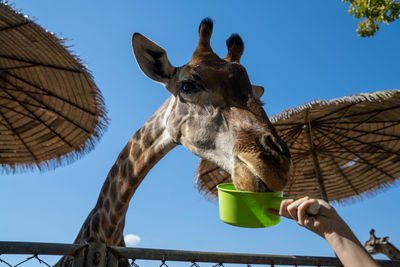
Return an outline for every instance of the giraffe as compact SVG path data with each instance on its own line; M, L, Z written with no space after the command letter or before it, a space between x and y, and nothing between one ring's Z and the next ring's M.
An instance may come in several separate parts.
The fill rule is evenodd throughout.
M124 246L123 232L126 214L130 199L150 169L164 156L177 145L183 145L190 151L200 157L216 164L231 174L236 189L261 192L268 191L282 191L290 175L291 165L290 153L285 143L280 139L265 113L260 100L264 88L258 86L252 86L245 69L239 62L244 49L243 41L238 34L232 34L226 42L228 50L227 56L223 59L214 53L210 45L210 40L213 28L213 22L209 17L200 22L198 44L189 62L181 67L173 67L169 61L165 50L149 39L138 33L134 33L132 39L133 52L140 69L151 79L162 84L172 94L164 103L131 138L118 157L102 187L97 203L86 219L74 243L97 242L113 245ZM65 257L59 262L60 266L68 266ZM127 264L120 262L120 266Z
M394 260L400 260L400 250L397 249L394 245L387 241L389 237L377 238L375 235L375 230L371 228L370 235L370 239L366 242L364 246L367 251L371 254L375 254L382 253L386 255L389 259Z

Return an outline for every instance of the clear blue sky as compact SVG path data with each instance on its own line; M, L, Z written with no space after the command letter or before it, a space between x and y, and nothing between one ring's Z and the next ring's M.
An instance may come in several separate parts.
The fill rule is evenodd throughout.
M357 21L347 14L347 5L338 0L324 1L211 1L94 1L14 0L16 7L32 17L45 28L66 38L91 71L97 84L104 96L111 120L108 130L92 152L70 165L51 171L9 175L2 174L0 181L0 241L27 241L72 243L87 215L94 206L100 189L117 156L132 135L163 102L169 94L162 86L153 82L143 75L135 62L131 47L131 35L139 31L165 48L172 63L177 66L185 64L189 60L196 45L198 24L207 15L215 21L212 45L215 51L223 57L226 53L225 40L236 31L245 40L245 51L241 62L247 69L252 83L264 86L266 92L263 97L267 113L271 116L289 107L294 107L315 99L327 99L363 92L400 88L400 22L384 25L374 38L366 39L358 37L355 31ZM332 256L333 252L321 238L285 219L278 226L261 229L244 229L230 226L219 221L217 204L206 200L194 186L194 176L198 158L182 147L176 147L152 169L132 199L126 220L125 234L134 234L141 237L138 247L253 253ZM366 200L345 206L334 205L363 243L369 238L369 230L374 227L378 236L389 235L391 242L400 247L400 230L399 185Z

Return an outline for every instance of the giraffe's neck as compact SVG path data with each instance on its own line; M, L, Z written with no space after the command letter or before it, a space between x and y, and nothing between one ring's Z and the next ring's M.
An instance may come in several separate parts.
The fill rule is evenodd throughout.
M388 243L384 246L382 246L382 251L381 253L385 254L389 259L394 260L400 260L400 250L398 250L395 246L390 243Z
M137 188L148 172L156 163L176 145L171 139L165 130L165 117L169 111L171 99L170 97L160 108L144 125L140 130L135 133L121 153L110 171L102 188L96 205L87 218L79 233L75 243L80 243L84 241L104 242L110 245L124 245L123 236L123 230L125 222L125 216L128 208L129 202Z

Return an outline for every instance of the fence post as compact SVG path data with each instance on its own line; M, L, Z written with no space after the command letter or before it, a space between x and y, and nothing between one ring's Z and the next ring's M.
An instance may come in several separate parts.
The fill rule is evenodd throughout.
M85 253L87 248L86 247L82 247L82 248L78 250L74 256L73 265L73 267L84 267L85 261Z
M94 243L89 243L87 250L88 250L85 262L85 267L106 267L107 260L106 257L106 253L107 249L106 244L102 243L96 243L92 242Z
M110 267L114 267L118 266L119 259L118 258L114 253L116 253L110 248L108 248L107 251L107 265L105 266Z

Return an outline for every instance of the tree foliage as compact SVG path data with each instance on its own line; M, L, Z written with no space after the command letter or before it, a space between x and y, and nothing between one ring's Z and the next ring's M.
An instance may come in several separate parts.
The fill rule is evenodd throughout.
M392 22L400 17L400 0L341 0L345 3L349 1L350 5L348 13L358 19L364 19L359 22L356 30L359 35L363 37L370 37L374 35L379 29L379 24L384 23L388 24Z

